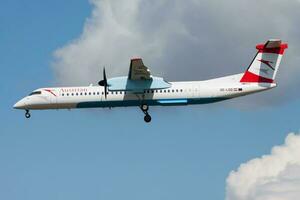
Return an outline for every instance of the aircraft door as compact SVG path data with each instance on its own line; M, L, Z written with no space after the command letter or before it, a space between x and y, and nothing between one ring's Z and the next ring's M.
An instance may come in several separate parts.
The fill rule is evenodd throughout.
M53 108L57 108L57 93L56 95L55 91L51 90L46 90L47 94L48 93L46 97L48 102L51 106Z
M200 96L200 87L199 86L195 86L193 89L193 97L197 98L198 97Z

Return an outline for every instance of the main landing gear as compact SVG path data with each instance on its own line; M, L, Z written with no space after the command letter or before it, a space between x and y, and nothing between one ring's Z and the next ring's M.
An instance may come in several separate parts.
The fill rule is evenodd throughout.
M26 118L30 118L31 116L28 109L27 111L26 109L25 116Z
M148 123L151 121L151 117L148 112L149 106L145 104L142 104L140 107L144 114L145 114L144 119L145 122Z

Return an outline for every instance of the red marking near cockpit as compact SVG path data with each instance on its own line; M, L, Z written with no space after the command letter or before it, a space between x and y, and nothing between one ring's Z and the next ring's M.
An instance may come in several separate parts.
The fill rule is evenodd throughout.
M54 94L52 90L48 89L43 89L46 91L50 93L55 96L57 95L55 93Z

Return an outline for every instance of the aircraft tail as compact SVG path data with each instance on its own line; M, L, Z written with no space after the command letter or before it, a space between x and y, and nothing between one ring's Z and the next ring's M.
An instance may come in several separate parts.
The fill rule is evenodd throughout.
M269 40L264 44L259 44L255 47L258 51L255 57L241 79L240 82L247 82L268 83L274 83L275 78L283 55L285 50L289 46L285 43L282 43L281 40L275 39L271 39L273 40Z

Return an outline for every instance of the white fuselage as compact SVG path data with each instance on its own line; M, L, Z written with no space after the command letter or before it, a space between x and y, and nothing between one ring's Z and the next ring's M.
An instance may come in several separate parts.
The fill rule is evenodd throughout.
M37 89L30 95L23 98L14 105L15 108L28 110L37 109L65 109L82 108L105 107L115 107L138 106L145 104L152 106L160 105L167 106L197 104L211 103L245 95L252 93L261 91L275 87L276 83L240 83L239 81L243 74L229 76L203 81L179 82L170 82L171 87L166 89L152 90L145 90L138 93L137 92L123 91L108 91L107 97L105 99L104 91L104 87L100 86L76 87L66 87L44 88Z

